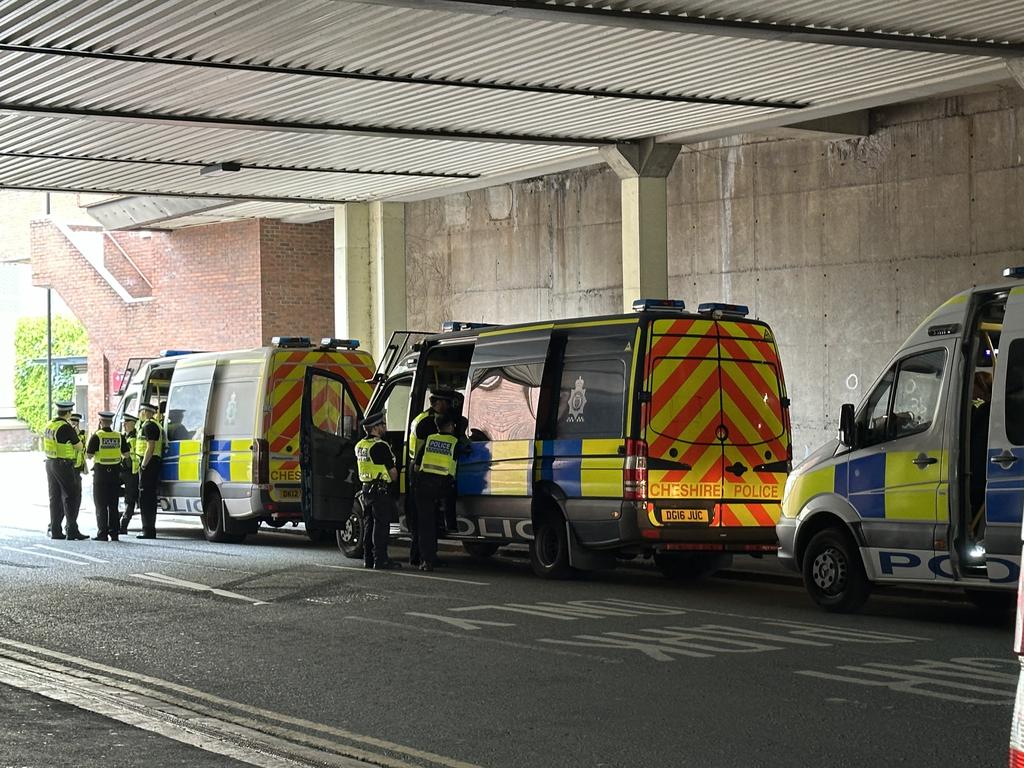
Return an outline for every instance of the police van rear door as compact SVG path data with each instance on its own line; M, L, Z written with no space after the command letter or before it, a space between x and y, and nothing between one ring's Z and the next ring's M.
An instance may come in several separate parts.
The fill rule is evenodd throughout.
M339 375L319 368L309 367L305 371L300 420L300 464L302 480L302 503L303 519L308 528L334 530L341 528L350 515L359 486L354 447L359 438L358 427L362 417L362 410L344 378Z

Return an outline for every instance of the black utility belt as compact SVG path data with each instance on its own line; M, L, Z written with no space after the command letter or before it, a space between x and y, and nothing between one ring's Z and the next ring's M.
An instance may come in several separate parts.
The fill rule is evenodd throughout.
M73 466L75 459L70 459L58 457L47 457L47 461L51 461L65 463Z

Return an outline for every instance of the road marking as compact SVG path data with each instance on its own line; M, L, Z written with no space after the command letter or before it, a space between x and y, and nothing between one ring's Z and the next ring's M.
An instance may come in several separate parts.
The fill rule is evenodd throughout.
M0 637L0 664L20 663L29 665L37 675L45 675L51 680L25 688L55 699L74 681L97 683L114 690L103 693L106 701L130 707L139 695L157 700L160 715L184 724L190 731L202 733L213 730L212 738L227 738L234 743L262 749L264 755L282 755L303 766L324 765L365 768L367 764L392 768L413 768L413 763L394 757L412 758L419 767L424 763L451 768L480 768L471 763L339 728L240 703L171 682ZM196 745L204 748L211 740L209 736ZM270 766L282 765L282 759L276 756ZM356 747L340 743L339 738L362 746ZM210 751L219 752L220 743L213 743ZM297 730L323 734L326 738ZM380 751L371 753L367 746Z
M266 605L270 602L259 600L237 593L194 582L184 580L154 572L149 572L142 574L130 574L132 577L150 581L166 586L181 588L201 592L208 592L222 597L240 600L256 605Z
M68 554L86 560L99 563L108 563L111 561L76 552L71 553L66 550L46 545L38 544L34 544L34 548L44 549L64 554Z
M318 567L359 572L366 574L387 574L401 577L423 579L464 584L483 586L490 586L490 583L471 580L445 577L433 576L426 575L422 573L414 573L404 572L398 569L388 570L380 570L349 566L344 566L316 563Z
M3 546L2 549L54 560L72 563L78 565L85 565L86 563L81 560L74 559L52 555L30 549Z
M926 659L910 664L867 663L860 665L846 665L835 668L847 674L839 674L814 670L797 670L796 674L821 679L870 687L881 687L897 692L963 703L989 705L1010 705L1014 703L1020 666L1016 659L991 658L955 658L947 661ZM1009 667L1007 672L997 671L1000 666Z
M145 558L147 562L157 562L171 564L181 566L183 565L193 567L216 570L247 575L254 575L260 572L250 571L217 566L207 565L201 563L188 561L172 560L158 558L154 558L146 556Z
M483 626L506 627L512 627L516 625L506 622L499 622L483 620L465 619L434 614L414 612L406 612L405 615L426 618L436 620L467 631L477 631Z
M569 601L564 603L544 602L529 604L515 603L491 604L453 608L448 610L458 612L483 611L494 611L509 612L562 621L575 621L581 619L617 618L643 616L674 616L685 615L689 610L672 606L615 599Z

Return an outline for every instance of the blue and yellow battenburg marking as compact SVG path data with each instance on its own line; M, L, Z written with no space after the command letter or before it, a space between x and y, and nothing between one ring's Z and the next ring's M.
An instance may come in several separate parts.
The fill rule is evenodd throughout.
M209 469L218 475L221 482L252 482L252 440L248 438L228 440L214 440L210 441ZM202 462L202 441L196 440L170 441L165 448L160 480L170 482L199 482Z
M624 458L620 451L624 444L622 439L578 439L574 440L538 440L474 442L468 455L459 458L458 489L460 495L491 495L530 496L536 482L546 481L556 483L569 498L615 498L622 497Z

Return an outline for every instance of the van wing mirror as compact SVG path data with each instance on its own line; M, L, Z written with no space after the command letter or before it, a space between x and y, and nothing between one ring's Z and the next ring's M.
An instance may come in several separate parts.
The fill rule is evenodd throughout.
M856 437L856 431L855 408L852 403L844 403L841 407L839 432L838 437L840 443L844 446L851 448L855 447Z

